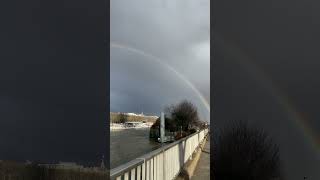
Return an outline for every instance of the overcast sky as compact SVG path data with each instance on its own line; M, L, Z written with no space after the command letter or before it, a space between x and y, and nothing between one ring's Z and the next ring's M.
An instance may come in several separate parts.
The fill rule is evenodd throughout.
M265 1L247 0L241 1L235 0L221 1L214 2L212 12L215 19L213 26L215 49L212 74L214 78L211 85L214 90L214 108L212 120L216 128L222 128L229 120L247 120L254 125L264 128L276 141L280 146L281 159L283 160L286 179L291 180L299 180L306 176L311 180L320 179L320 140L320 120L319 110L320 104L320 80L320 60L319 45L320 39L320 5L319 1L303 0L292 1L286 0L275 0Z
M166 67L168 65L181 74L199 90L209 104L210 101L210 14L209 0L194 1L194 0L161 1L139 0L135 1L127 0L111 0L110 35L111 43L116 43L133 48L159 58L162 63L160 63L147 56L129 51L124 48L111 47L110 95L111 101L110 105L111 111L134 112L141 112L155 114L159 114L163 107L179 101L183 99L187 99L196 104L202 117L209 119L209 115L197 95L184 80Z
M104 44L105 32L105 13L104 2L76 0L77 1L69 1L56 0L48 2L23 1L18 3L14 1L1 1L0 19L2 23L2 27L0 31L0 144L0 160L39 160L45 162L69 161L95 165L100 161L102 154L106 154L106 139L105 122L107 118L106 113L108 101L106 92L108 79L105 75L107 70L106 51Z

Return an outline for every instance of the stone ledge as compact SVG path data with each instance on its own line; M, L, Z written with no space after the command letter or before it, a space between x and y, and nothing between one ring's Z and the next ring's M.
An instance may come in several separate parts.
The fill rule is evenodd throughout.
M182 169L180 173L176 179L177 180L190 180L193 175L194 172L200 158L201 152L202 154L202 149L203 149L207 141L207 139L209 136L208 134L204 139L204 140L200 145L200 146L196 151L196 152L192 154L192 159L188 160L187 162Z

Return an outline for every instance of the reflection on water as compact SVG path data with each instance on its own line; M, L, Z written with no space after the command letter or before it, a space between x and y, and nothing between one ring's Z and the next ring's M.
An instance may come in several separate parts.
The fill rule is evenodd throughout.
M110 156L111 160L110 165L111 168L117 167L117 166L130 161L146 153L156 149L160 146L160 144L149 140L149 129L126 129L128 130L124 130L110 131Z

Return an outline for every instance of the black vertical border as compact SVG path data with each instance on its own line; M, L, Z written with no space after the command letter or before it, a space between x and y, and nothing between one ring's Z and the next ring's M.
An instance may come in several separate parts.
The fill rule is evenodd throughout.
M214 9L214 4L215 0L211 1L210 2L210 179L214 179L214 166L213 168L214 162L214 137L213 137L215 129L214 126L214 107L215 103L214 102L215 97L214 88L214 69L215 71L214 63L215 58L214 60L215 51L214 40L215 34L214 27L216 19L214 18L216 18L213 11Z
M107 72L106 75L107 79L106 86L107 92L106 90L107 95L106 106L106 130L106 141L107 145L106 152L106 166L109 171L110 169L110 112L109 114L110 110L110 5L111 1L110 0L106 0L105 2L106 12L106 39L105 43L106 51Z
M0 63L0 81L1 85L0 96L8 96L22 108L10 110L21 117L15 118L16 122L10 122L8 129L12 127L17 128L22 135L14 133L12 140L3 146L4 153L0 151L0 159L17 160L22 161L27 160L48 162L57 161L86 161L95 166L100 163L103 154L108 163L108 135L106 131L109 105L109 87L109 73L108 52L105 48L108 43L103 42L109 38L109 24L105 4L110 1L67 0L41 1L33 0L20 2L10 1L1 1L0 6L0 19L2 23L1 32L1 39L0 44L1 48ZM28 148L28 152L18 149L24 145ZM3 112L0 116L4 120Z

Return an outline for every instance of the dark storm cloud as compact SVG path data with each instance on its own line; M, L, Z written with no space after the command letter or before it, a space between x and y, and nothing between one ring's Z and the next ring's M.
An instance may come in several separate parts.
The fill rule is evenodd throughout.
M132 47L153 55L161 59L161 61L170 65L196 86L208 102L210 102L210 71L209 67L210 63L209 2L208 0L194 1L195 0L179 1L168 1L164 0L154 1L143 0L135 1L121 0L111 1L111 38L111 42L115 42L123 45ZM180 99L189 99L196 103L200 109L204 109L199 100L186 84L173 73L160 64L147 57L132 53L122 49L111 48L111 111L143 111L151 113L158 113L166 105L174 103ZM208 118L208 114L204 115Z
M214 16L215 48L213 77L215 90L214 102L215 106L213 114L214 124L218 127L223 127L228 120L248 120L252 123L265 128L276 140L280 146L281 155L283 160L286 179L302 179L305 175L311 179L320 179L318 168L320 166L319 149L315 149L312 144L319 146L319 142L311 141L306 132L296 120L305 122L315 134L315 139L319 139L320 126L318 113L320 84L318 80L320 64L319 60L320 54L318 50L320 39L319 33L320 27L320 3L313 1L254 1L249 0L245 1L215 1L212 11ZM283 101L286 97L290 101L289 105L295 108L298 114L302 114L302 118L292 115ZM262 71L270 81L266 81L260 75ZM280 96L274 93L273 89L280 92Z
M81 1L56 1L48 3L24 1L16 4L12 1L1 2L1 24L0 36L1 42L0 81L1 85L0 92L0 159L17 160L37 160L49 162L56 161L72 161L86 163L97 163L106 149L106 141L104 128L106 117L106 84L107 80L106 73L106 50L104 45L105 31L104 5L92 2L88 3Z

